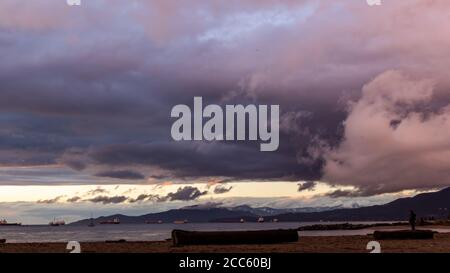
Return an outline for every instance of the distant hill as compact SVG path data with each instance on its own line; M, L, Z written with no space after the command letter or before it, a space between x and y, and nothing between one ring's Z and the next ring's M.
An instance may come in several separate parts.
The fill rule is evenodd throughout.
M401 198L386 204L366 207L352 208L336 208L331 207L317 208L277 209L267 207L253 208L246 205L228 208L224 207L204 206L201 205L169 210L164 212L154 213L138 216L113 215L94 219L95 223L116 218L120 219L121 223L130 224L137 224L141 223L162 221L166 223L171 223L178 220L187 220L191 222L236 222L242 219L253 222L257 220L258 217L263 216L265 220L270 221L276 218L280 221L295 221L304 222L327 221L399 221L408 219L410 209L414 210L419 218L424 217L447 218L450 212L450 187L440 191L420 194L409 198ZM71 224L72 225L87 225L90 221L88 218Z
M327 211L335 209L341 208L340 206L332 207L315 207L293 208L289 208L283 209L267 207L261 207L253 208L247 205L240 205L242 206L233 207L229 208L230 210L237 211L249 212L256 215L265 217L266 216L273 216L286 213L305 213L318 212Z
M111 220L117 217L120 219L121 223L128 224L140 224L148 222L153 222L162 221L165 223L171 223L175 221L185 220L196 223L201 222L211 222L218 218L223 219L238 219L245 217L255 218L258 216L248 212L230 210L226 208L210 208L208 209L174 209L163 212L147 214L145 215L137 216L113 215L94 219L94 223L98 223L102 221ZM70 224L73 225L86 225L90 223L90 219L84 219Z
M318 212L325 211L342 208L341 206L327 207L314 207L292 208L282 208L260 207L256 207L254 208L248 205L243 205L232 207L222 207L222 204L210 203L196 205L188 206L181 209L195 209L202 210L208 208L225 208L231 211L238 211L245 212L259 216L272 216L285 213L312 212Z
M321 212L305 213L289 213L277 215L276 218L282 221L394 221L407 220L411 209L414 210L418 218L423 217L448 218L450 211L450 187L437 192L419 194L413 197L405 198L401 198L386 204L366 207L347 209L340 209Z

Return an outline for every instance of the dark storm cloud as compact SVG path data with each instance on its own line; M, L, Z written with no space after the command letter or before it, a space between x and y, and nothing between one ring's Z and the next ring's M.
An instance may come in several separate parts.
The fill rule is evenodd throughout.
M136 164L159 167L165 169L170 170L172 175L180 177L223 176L238 179L295 179L301 176L312 178L318 178L318 171L321 162L305 166L299 164L294 151L289 154L277 153L268 153L262 156L256 146L219 143L189 142L158 142L149 144L128 144L112 145L92 150L89 155L93 161L99 164L115 166L130 165Z
M86 6L78 17L70 16L71 11L57 6L64 18L45 19L46 9L36 5L36 14L28 19L0 20L8 28L18 28L15 35L7 34L10 43L3 45L6 55L0 70L6 72L1 74L0 107L12 113L24 113L33 117L24 135L30 138L22 140L28 146L48 151L50 145L57 145L42 162L46 164L57 162L79 171L88 171L96 168L95 164L123 167L136 163L148 167L161 167L167 171L169 177L185 177L220 176L241 179L275 179L318 178L321 163L317 161L299 164L298 158L308 157L306 150L310 136L305 136L301 140L293 139L294 135L282 134L282 144L279 152L261 157L256 146L252 144L231 145L212 145L209 152L201 150L208 145L174 144L169 141L170 124L174 121L169 118L171 106L180 103L192 104L192 95L203 95L208 102L227 102L252 103L257 102L274 104L283 103L291 111L298 109L293 99L280 96L275 101L271 92L277 90L279 86L269 86L260 90L260 84L271 80L264 74L258 75L258 71L247 72L259 67L257 63L235 70L233 62L240 67L241 59L235 57L254 45L245 43L237 51L226 49L221 41L201 41L203 35L216 28L220 29L227 17L241 12L268 11L275 2L260 5L256 0L249 4L234 3L223 6L225 12L212 25L204 24L204 17L184 18L180 21L166 22L183 28L187 26L184 22L198 22L197 27L187 31L177 31L178 27L166 29L155 28L156 24L146 16L136 22L133 18L141 16L121 16L121 22L117 21L118 7L112 7L102 10L94 10ZM152 11L152 18L166 18L162 14L174 12L184 17L180 4L171 3L175 9L166 9L162 1L153 1L150 5L142 4L142 10ZM54 132L47 137L43 137L48 143L32 143L36 138L31 134L39 128L38 124L47 124L50 118L56 118L60 124L52 127L61 131L49 130L43 127L41 131ZM99 22L85 21L93 15L111 23L100 26L111 28L112 32L101 32L95 29ZM216 12L206 1L188 8ZM188 33L188 41L181 50L177 44L178 39ZM5 121L15 131L24 129L23 125ZM306 1L298 4L286 3L283 11L292 7L301 8ZM46 58L39 63L28 61L46 53ZM23 40L33 42L32 50L20 45ZM15 146L2 142L14 150L27 148L22 143ZM310 110L320 107L320 103L304 103ZM35 29L40 29L42 36L28 37ZM8 9L13 2L3 2L4 10ZM211 67L204 67L205 60L213 61ZM65 35L69 26L73 29L69 38ZM92 155L96 162L92 163L86 154ZM136 25L143 25L143 31L136 30ZM122 149L124 153L117 157L116 151ZM197 59L201 52L207 53L201 59ZM48 44L51 40L53 46L49 49ZM106 158L109 153L115 158ZM89 33L89 39L82 37ZM265 50L273 50L265 45ZM124 174L111 174L116 177ZM297 102L304 100L298 97Z
M129 198L128 202L133 203L145 201L157 201L161 198L157 195L149 194L141 194L134 198Z
M214 188L213 192L216 194L221 194L229 192L233 187L232 186L228 187L227 187L224 185L218 185Z
M107 171L101 172L96 174L96 176L101 177L105 177L121 179L138 180L144 179L145 177L144 175L136 171L130 170L118 170L114 171Z
M334 198L345 197L350 197L354 196L354 192L349 190L336 190L332 192L326 194L326 196Z
M184 201L190 201L195 200L202 196L207 194L209 192L200 190L196 187L186 186L184 187L179 187L176 192L171 192L166 195L146 194L141 194L134 198L122 195L120 196L112 196L112 197L101 195L93 198L83 200L88 201L96 203L110 204L125 203L125 202L134 203L146 201L159 202Z
M299 183L298 186L299 186L298 191L301 192L307 190L311 191L314 190L315 186L316 186L316 182L312 181L305 181L307 182Z
M66 150L65 150L63 154L57 159L57 162L64 165L77 171L81 171L88 167L89 161L88 163L84 155L84 151L82 149L78 148L71 148Z
M90 190L84 195L89 196L94 196L92 195L102 194L109 193L109 191L105 189L101 188L95 188L97 189Z
M65 196L58 196L52 199L40 200L37 201L37 203L42 204L52 204L57 203Z
M161 200L174 201L189 201L198 199L199 197L207 194L207 191L200 191L198 188L190 186L184 186L186 187L182 187L178 188L176 192L172 192L163 197L161 197Z
M73 196L75 197L68 198L66 201L70 203L74 203L80 201L81 201L82 198L78 196Z
M64 164L69 167L75 170L80 171L84 170L87 166L86 164L80 161L74 160L67 160L63 162L65 163Z
M182 207L184 209L208 209L219 208L225 206L223 202L206 202L204 203L200 203L193 205Z
M114 204L123 203L127 201L128 199L128 197L124 196L110 196L112 197L106 196L96 196L96 197L89 199L84 200L87 201L95 203L110 204Z
M333 198L350 197L365 197L375 195L379 193L375 193L370 190L367 190L363 188L363 190L359 189L355 190L336 190L329 193L325 194L325 196Z
M437 22L446 20L450 7L449 1L393 1L375 9L362 1L283 0L215 1L182 2L171 0L140 1L131 5L123 1L87 1L81 9L72 9L62 1L58 4L48 0L18 4L17 0L3 0L0 4L0 51L2 55L0 66L0 165L16 166L63 164L83 174L94 174L106 169L131 169L137 164L146 174L155 169L164 173L155 177L185 178L216 177L237 180L322 180L335 184L351 184L366 192L379 193L406 189L450 185L447 136L435 138L450 127L445 123L449 101L448 60L449 28L436 27ZM175 143L170 140L170 108L179 103L191 105L193 95L203 96L206 103L279 104L281 109L280 149L272 153L260 153L255 143ZM440 112L425 120L417 118L422 112L411 112L407 117L398 115L405 103L402 86L388 83L409 81L398 77L382 77L361 92L363 86L392 68L408 71L417 79L430 78L436 82L435 94L425 98L419 94L429 90L427 85L417 93L416 82L411 83L414 99L431 106L433 98L439 98ZM397 94L386 99L385 90ZM429 167L430 158L439 163ZM418 136L419 141L404 136ZM361 159L362 150L369 156ZM28 180L21 184L34 184ZM95 183L86 178L85 183Z

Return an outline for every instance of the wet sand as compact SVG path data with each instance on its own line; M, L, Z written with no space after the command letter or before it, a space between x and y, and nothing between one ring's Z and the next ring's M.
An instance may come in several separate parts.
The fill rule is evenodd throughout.
M81 251L87 253L285 253L289 252L294 253L367 253L366 246L368 242L374 240L370 234L365 236L322 236L300 237L299 241L295 243L291 243L267 245L229 245L193 246L173 247L171 241L151 242L133 242L115 243L93 242L81 243ZM435 239L431 240L385 240L379 241L381 245L381 251L385 253L450 253L450 233L435 234ZM7 243L5 244L0 244L0 253L66 253L66 243Z

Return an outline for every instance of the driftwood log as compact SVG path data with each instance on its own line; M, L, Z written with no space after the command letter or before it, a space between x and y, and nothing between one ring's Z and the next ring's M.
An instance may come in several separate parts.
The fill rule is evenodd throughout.
M271 244L291 242L298 242L298 233L296 229L280 230L267 230L245 231L215 231L207 232L195 231L173 230L172 233L172 241L175 246L188 245L218 245L241 244Z
M124 239L121 239L117 240L106 240L105 243L124 243L128 242Z
M394 240L417 239L433 239L434 237L434 233L436 232L429 230L414 230L416 231L408 230L400 230L396 231L375 231L374 234L374 238L379 240L386 239Z

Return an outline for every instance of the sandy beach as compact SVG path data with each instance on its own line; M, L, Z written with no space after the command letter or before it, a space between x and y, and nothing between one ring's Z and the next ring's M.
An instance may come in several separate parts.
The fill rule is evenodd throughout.
M276 244L268 245L226 245L192 246L174 247L171 241L149 242L130 242L116 243L94 242L81 243L81 251L85 253L367 253L366 246L368 242L374 240L370 234L365 236L322 236L300 237L299 241L295 243ZM434 239L430 240L384 240L380 241L382 253L450 253L450 234L446 234L436 234ZM0 245L0 253L66 253L66 243L7 243Z

